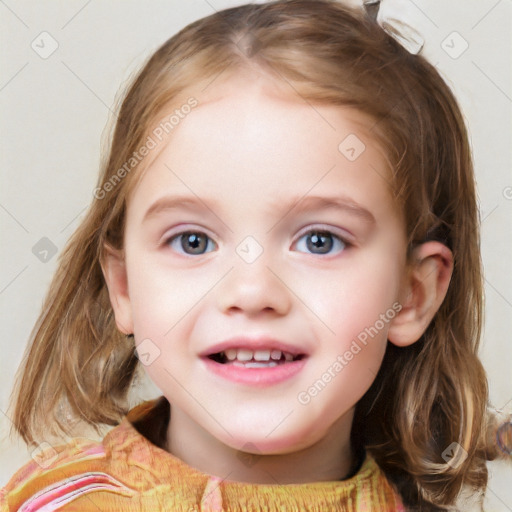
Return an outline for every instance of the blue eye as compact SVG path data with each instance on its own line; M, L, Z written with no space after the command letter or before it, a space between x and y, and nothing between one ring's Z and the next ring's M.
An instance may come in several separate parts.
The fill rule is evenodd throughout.
M216 246L213 240L204 233L195 231L187 231L178 234L169 239L169 241L165 243L178 252L181 252L190 255L201 255L209 251Z
M325 230L311 230L298 239L296 245L298 252L310 252L314 254L326 254L334 252L341 252L350 245L337 236L330 232ZM305 238L305 249L304 247L304 243L300 244ZM302 249L298 247L302 245Z

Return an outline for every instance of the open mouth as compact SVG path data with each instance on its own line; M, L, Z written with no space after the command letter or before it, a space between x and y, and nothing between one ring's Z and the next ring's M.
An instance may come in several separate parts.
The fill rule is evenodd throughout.
M306 355L302 354L296 355L276 349L261 349L255 350L243 348L231 348L220 352L208 355L208 358L217 363L225 365L230 365L248 368L270 368L295 362L303 359Z

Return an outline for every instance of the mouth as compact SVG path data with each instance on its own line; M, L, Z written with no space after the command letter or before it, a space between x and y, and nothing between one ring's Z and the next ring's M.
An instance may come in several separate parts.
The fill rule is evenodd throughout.
M252 339L235 338L216 345L199 355L205 364L205 368L217 376L239 384L258 387L275 385L293 378L301 372L307 361L309 355L297 347L267 338Z
M267 348L254 350L247 348L228 348L228 349L208 355L207 358L219 364L248 368L271 368L301 360L305 358L305 354L294 354L274 348Z

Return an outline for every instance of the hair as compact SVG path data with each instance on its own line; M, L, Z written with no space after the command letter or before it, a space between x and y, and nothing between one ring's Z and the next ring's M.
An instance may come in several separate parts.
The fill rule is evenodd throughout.
M137 166L113 187L104 187L142 144L161 113L200 80L211 80L227 70L233 73L251 65L289 84L298 101L352 107L372 118L371 136L384 148L392 174L394 195L405 217L409 259L415 246L429 240L439 240L451 249L455 263L446 298L421 339L409 347L398 348L388 343L382 367L373 385L356 406L352 442L367 449L409 506L419 510L441 510L453 503L465 485L479 491L486 487L487 384L485 374L477 355L482 319L483 295L477 203L471 153L465 123L455 97L434 67L421 56L410 54L361 9L349 8L334 0L283 0L257 5L247 5L222 11L192 23L162 45L150 58L132 82L119 109L108 155L104 162L98 187L109 192L102 198L96 198L62 254L23 363L14 398L14 428L27 443L32 443L49 430L68 432L70 416L92 425L116 425L127 410L127 397L138 366L133 340L117 331L101 266L107 246L122 250L127 197L142 172ZM460 464L444 461L442 453L453 442Z

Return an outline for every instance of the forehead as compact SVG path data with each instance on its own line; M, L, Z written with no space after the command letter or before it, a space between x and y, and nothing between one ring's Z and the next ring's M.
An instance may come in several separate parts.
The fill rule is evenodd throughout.
M392 200L391 175L385 153L371 135L372 119L353 108L314 103L308 101L284 81L260 72L250 70L218 79L204 89L198 87L185 91L184 97L195 97L197 104L162 141L158 155L145 171L137 186L148 201L164 183L180 191L217 192L233 202L255 195L255 187L264 191L274 201L287 190L294 196L305 194L310 189L315 188L315 192L329 192L343 185L361 198L372 201Z

